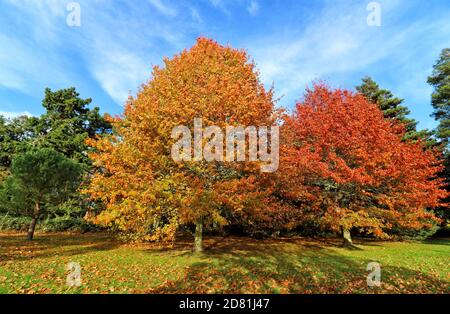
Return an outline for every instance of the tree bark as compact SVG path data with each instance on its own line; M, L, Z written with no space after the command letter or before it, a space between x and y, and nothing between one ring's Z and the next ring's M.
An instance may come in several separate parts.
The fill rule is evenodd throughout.
M346 229L342 228L343 244L344 247L349 247L353 246L352 240L351 238L351 234L349 229Z
M38 201L37 203L36 201L35 208L30 226L29 227L27 235L27 239L31 241L32 240L33 240L36 223L38 219L40 210L40 206Z
M200 218L196 223L195 234L194 247L194 251L195 253L199 253L203 252L203 222Z

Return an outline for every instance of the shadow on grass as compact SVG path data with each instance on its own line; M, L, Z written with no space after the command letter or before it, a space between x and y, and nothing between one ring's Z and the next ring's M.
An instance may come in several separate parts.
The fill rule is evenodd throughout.
M367 264L374 260L343 256L319 243L305 244L298 240L276 241L265 241L261 242L247 239L234 238L216 242L203 255L201 261L191 265L179 280L170 281L150 292L155 293L448 293L448 282L421 272L402 267L382 266L382 286L371 288L367 286Z
M110 250L119 246L120 242L112 239L106 234L94 234L38 234L33 241L26 241L24 234L0 235L0 262L13 261L18 261L56 256L67 256L80 255L92 252Z
M422 243L427 244L439 245L450 246L450 242L448 238L432 238L422 241Z

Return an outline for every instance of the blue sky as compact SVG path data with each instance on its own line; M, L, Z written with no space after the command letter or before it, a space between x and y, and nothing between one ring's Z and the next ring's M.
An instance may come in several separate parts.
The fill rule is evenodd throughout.
M277 96L283 96L279 104L290 109L302 95L307 85L318 79L325 80L335 87L354 88L363 76L370 75L383 87L390 89L398 96L403 98L412 112L411 116L420 121L419 128L433 128L436 124L429 116L432 110L430 103L431 87L427 85L426 80L442 48L450 46L450 2L446 0L417 1L413 0L395 0L377 1L381 8L381 27L371 27L367 23L369 1L319 0L145 0L79 0L81 11L81 27L69 27L66 22L68 1L56 0L0 0L0 114L11 116L25 113L37 115L42 113L41 101L45 86L54 89L76 86L82 97L93 99L93 104L100 107L103 112L120 113L129 92L135 94L139 86L150 78L152 65L160 65L164 56L172 56L183 49L192 46L198 36L206 36L233 47L246 49L254 59L260 71L263 82L269 87L274 84Z

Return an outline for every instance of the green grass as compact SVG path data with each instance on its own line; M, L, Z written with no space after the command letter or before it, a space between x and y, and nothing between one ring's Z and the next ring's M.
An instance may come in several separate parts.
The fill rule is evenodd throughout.
M350 250L339 247L339 241L303 239L257 240L245 238L210 238L205 241L206 252L199 256L192 254L190 240L178 241L173 249L150 245L125 245L105 234L37 234L33 242L24 241L24 234L0 233L0 293L449 293L449 273L450 239L443 239L421 242L357 242L358 249ZM81 265L82 286L77 288L67 287L65 264L75 261ZM381 287L367 288L366 279L368 272L366 268L369 262L381 263Z

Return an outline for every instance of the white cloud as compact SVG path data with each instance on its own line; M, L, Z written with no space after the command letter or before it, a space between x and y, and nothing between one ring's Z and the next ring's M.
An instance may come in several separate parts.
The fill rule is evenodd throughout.
M161 14L172 17L177 15L177 12L174 7L164 4L162 0L148 0L152 6L156 8Z
M11 119L16 117L25 116L31 117L34 115L27 111L19 112L12 112L0 111L0 116L2 116L8 119Z
M208 0L209 3L215 8L221 11L228 16L232 14L231 13L230 9L232 9L236 8L240 10L244 9L252 16L256 16L258 13L260 8L259 7L258 0Z
M123 105L130 93L134 95L138 89L150 76L152 65L160 63L164 55L160 55L161 46L181 46L180 42L183 36L182 32L176 27L176 23L166 23L155 17L155 13L148 9L144 13L140 3L130 1L128 5L129 12L123 16L113 14L107 11L95 14L95 19L85 18L82 29L86 30L79 45L80 54L84 56L86 62L85 66L104 91L119 105ZM169 7L161 6L162 2L153 1L160 11L169 14L175 13ZM144 20L137 19L130 21L126 18L131 15L138 16L149 11L149 18ZM88 13L93 14L95 7L87 7Z
M173 47L174 52L184 48L184 33L189 31L191 26L185 24L194 22L198 24L201 19L200 14L188 3L181 5L187 9L179 14L172 4L164 0L148 0L149 5L145 7L142 3L125 1L114 5L125 5L128 10L120 10L113 6L106 5L104 0L79 0L81 7L81 28L71 28L66 25L66 2L58 0L7 0L12 20L16 22L15 16L22 16L20 23L20 34L11 35L5 30L0 30L0 86L34 95L46 86L61 87L75 85L84 78L78 76L85 70L117 104L123 104L130 91L135 92L142 83L149 78L152 65L160 63L164 55ZM161 14L168 17L177 16L177 19L170 23L160 18Z
M198 23L202 23L203 21L203 20L200 14L196 8L192 7L190 9L191 13L191 17L194 22Z
M363 70L369 66L384 59L410 40L412 33L422 25L411 25L400 30L394 31L387 26L379 28L369 27L366 22L367 11L364 5L344 6L330 2L322 12L317 13L312 23L307 24L305 29L292 29L289 35L275 33L260 39L252 44L249 49L251 54L255 59L260 70L263 81L267 84L274 82L276 90L281 87L277 94L288 94L293 99L300 97L306 86L316 79L328 79L329 76ZM393 11L396 7L392 4L383 6L386 11Z
M5 0L8 4L20 11L22 16L23 23L29 26L29 29L35 40L42 42L54 41L56 38L56 33L62 30L61 25L65 27L66 20L65 19L67 13L66 8L66 1L54 0L41 0L37 1L31 0ZM55 22L60 20L60 23Z
M45 48L41 50L35 48L35 43L28 41L22 41L0 33L0 86L21 91L27 94L33 94L36 89L41 90L55 80L63 84L68 81L65 71L60 71L60 68L64 68L64 61L59 58L55 52Z
M215 7L223 7L224 5L223 1L221 0L210 0L211 4Z
M257 1L256 0L252 0L249 5L248 4L247 11L248 11L250 15L254 16L257 15L257 14L259 10L259 5Z
M450 25L445 15L435 16L424 15L406 22L405 18L408 2L382 1L383 16L381 27L369 27L366 22L367 13L365 6L356 2L351 5L329 2L323 11L316 12L313 20L303 29L292 28L287 33L275 32L259 38L250 43L246 43L250 54L256 61L264 83L268 86L274 83L277 97L283 96L280 105L290 108L303 95L305 88L315 80L322 79L335 86L353 89L364 75L370 75L384 88L389 89L397 96L405 99L405 104L411 111L411 117L420 121L419 128L432 128L437 124L429 116L432 111L430 101L431 87L427 85L426 80L441 49L448 46L448 36ZM416 10L416 4L411 4L411 11Z
M229 10L228 10L224 0L209 0L210 4L217 9L221 10L221 11L227 15L231 14L230 13ZM232 0L229 0L229 2L232 2Z
M109 94L114 101L119 104L124 104L130 92L132 92L146 80L150 75L150 66L137 56L129 52L118 49L114 51L110 47L106 53L97 55L97 57L93 59L91 64L93 75L98 81L105 92Z
M431 14L411 18L402 12L409 6L414 10L418 3L413 1L379 0L382 6L382 27L369 27L366 22L367 13L366 4L356 0L344 3L331 0L326 0L309 12L293 20L294 12L288 12L286 20L279 21L280 15L285 14L280 6L268 22L276 26L269 29L256 29L249 32L239 24L224 29L222 21L212 20L206 14L211 12L211 7L205 10L194 0L179 2L164 0L147 0L146 5L136 1L81 0L81 27L74 29L67 26L65 21L67 1L55 0L5 0L0 6L5 7L0 24L0 86L9 89L19 90L30 95L35 95L48 85L54 88L82 84L92 79L118 104L123 104L130 90L134 92L150 76L151 65L160 64L163 56L170 56L191 45L200 33L232 41L234 45L248 49L251 56L255 59L264 82L271 85L273 81L278 95L287 95L282 105L289 106L302 95L305 86L315 79L337 78L335 82L347 82L353 75L373 75L385 79L388 75L390 82L382 85L405 99L413 98L411 110L419 116L429 104L429 89L424 82L440 49L448 43L449 23L440 16L433 19ZM258 0L202 0L228 16L227 23L233 20L232 13L239 12L239 16L256 15L263 12L262 2Z

